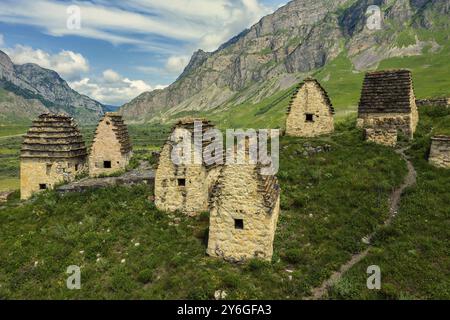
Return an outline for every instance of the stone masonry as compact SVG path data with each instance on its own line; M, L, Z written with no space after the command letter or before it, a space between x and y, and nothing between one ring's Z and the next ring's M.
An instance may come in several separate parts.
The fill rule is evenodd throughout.
M222 169L218 182L215 188L211 199L210 222L207 253L211 256L219 257L232 262L240 262L252 258L258 258L271 261L273 251L273 242L280 209L280 190L276 176L261 176L259 166L247 164L245 165L225 165Z
M21 199L28 199L36 192L51 189L57 184L74 180L77 175L87 170L86 157L87 159L87 152L83 138L73 119L64 115L44 114L39 116L37 120L33 121L33 125L25 135L21 150L20 177Z
M365 136L368 141L390 146L396 146L398 135L400 133L412 140L418 121L418 112L415 99L411 72L408 70L391 70L389 71L382 71L370 72L366 74L362 90L358 113L357 126L365 130Z
M433 165L437 167L446 168L450 169L450 136L439 135L432 137L432 141L429 158L429 162Z
M125 170L132 156L132 147L129 136L127 127L119 114L115 113L107 113L100 121L98 125L90 152L89 161L89 175L92 177L111 174L120 171Z
M178 165L173 162L172 157L172 151L177 139L187 132L191 135L192 142L194 139L194 121L198 121L202 123L202 135L207 130L215 125L204 119L182 119L173 127L171 136L163 147L159 157L159 162L156 170L155 179L155 204L158 209L169 212L180 211L189 215L195 215L199 213L208 211L210 194L220 172L220 166L215 164L207 166L203 161L201 164L184 164ZM209 142L202 142L202 152L207 146ZM192 149L191 159L193 159L194 149L192 145Z
M330 100L326 92L316 79L306 78L295 93L290 103L288 110L288 114L286 122L286 135L290 136L307 137L312 137L324 134L332 133L334 130L334 118L333 120L334 110Z

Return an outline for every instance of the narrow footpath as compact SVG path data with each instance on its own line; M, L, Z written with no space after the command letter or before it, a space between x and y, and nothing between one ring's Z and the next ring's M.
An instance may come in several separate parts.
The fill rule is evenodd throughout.
M356 264L367 256L371 247L371 241L376 232L376 231L371 234L363 238L369 245L365 250L352 256L345 264L341 265L340 269L334 273L318 287L312 289L310 296L305 298L307 300L315 300L322 299L328 291L329 288L340 280L344 274ZM406 147L395 151L397 153L404 159L407 164L408 172L401 186L400 186L391 193L389 201L390 209L388 218L384 221L383 225L386 226L390 225L392 221L398 213L401 197L404 191L408 188L416 184L417 173L412 163L405 154L405 151L410 147Z

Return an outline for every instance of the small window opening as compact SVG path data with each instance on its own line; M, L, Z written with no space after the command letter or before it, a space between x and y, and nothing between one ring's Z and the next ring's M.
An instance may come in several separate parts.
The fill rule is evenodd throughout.
M244 224L243 219L234 219L235 229L240 229L240 230L244 229Z
M111 161L104 161L103 163L103 167L107 169L110 169L111 167Z
M49 175L50 175L52 166L52 164L47 164L46 167L46 174Z
M182 178L176 180L178 181L178 186L186 186L186 179Z
M75 171L78 171L79 167L79 165L77 164L75 164Z
M306 114L306 122L314 122L314 115L312 114Z
M39 184L39 189L42 190L46 190L47 188L47 184Z
M105 122L107 123L105 124L110 125L110 122L108 121Z

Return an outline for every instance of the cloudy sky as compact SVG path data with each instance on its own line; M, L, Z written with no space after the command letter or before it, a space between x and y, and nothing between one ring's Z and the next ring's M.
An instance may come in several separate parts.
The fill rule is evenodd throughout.
M143 92L164 87L173 82L182 71L194 51L200 48L206 51L213 51L230 38L255 23L263 16L272 12L278 7L288 2L288 0L131 0L125 1L113 0L69 1L43 0L0 0L0 49L6 52L16 65L31 62L58 72L74 89L106 104L121 105Z

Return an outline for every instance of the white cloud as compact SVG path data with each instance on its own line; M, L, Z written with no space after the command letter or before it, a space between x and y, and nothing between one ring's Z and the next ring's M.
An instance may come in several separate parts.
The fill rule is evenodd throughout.
M132 80L122 76L113 70L109 69L103 72L101 77L97 78L84 78L79 81L76 81L69 83L72 88L77 91L106 104L117 105L121 105L129 101L145 91L150 91L167 87L161 85L154 87L154 88L142 80Z
M0 5L0 22L30 25L40 28L49 34L57 36L72 35L103 40L116 44L129 44L144 48L160 47L161 43L161 37L187 42L190 50L201 48L208 51L216 49L219 45L255 22L263 16L271 11L257 0L189 0L158 0L146 1L142 0L118 1L108 1L100 0L85 2L73 2L80 8L81 18L81 29L67 29L67 20L69 16L67 12L68 4L52 0L1 0ZM180 51L179 45L172 45L172 49Z
M72 51L63 50L56 54L52 54L40 49L34 49L28 46L17 45L13 48L6 48L5 51L10 57L12 61L16 64L34 63L44 68L54 70L60 74L64 79L69 80L79 78L81 74L89 72L89 62L80 53L76 53Z
M110 83L114 83L121 80L119 79L121 78L119 74L111 69L110 69L103 71L103 77L105 81L106 82Z
M173 73L177 74L181 73L189 62L190 58L187 56L172 56L168 58L168 59L165 66L166 70L170 73Z

